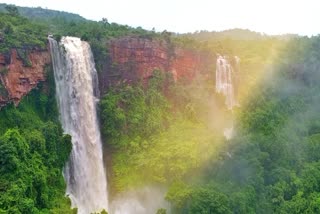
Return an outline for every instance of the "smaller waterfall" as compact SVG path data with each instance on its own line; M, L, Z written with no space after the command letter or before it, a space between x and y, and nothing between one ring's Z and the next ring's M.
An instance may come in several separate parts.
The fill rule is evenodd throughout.
M216 62L216 92L224 95L226 99L225 103L228 109L232 110L234 106L238 105L236 98L235 91L235 73L239 72L240 68L240 58L236 56L235 55L234 60L233 67L228 57L219 55ZM223 133L227 141L228 140L233 139L234 131L233 118L230 124L226 127L224 129Z
M234 76L234 70L232 66L227 57L219 55L217 59L216 66L216 92L221 93L225 96L226 100L226 105L228 109L232 109L237 103L235 98L234 87L234 83L233 78L234 80L233 74ZM235 56L236 71L237 69L238 71L240 61L239 57Z

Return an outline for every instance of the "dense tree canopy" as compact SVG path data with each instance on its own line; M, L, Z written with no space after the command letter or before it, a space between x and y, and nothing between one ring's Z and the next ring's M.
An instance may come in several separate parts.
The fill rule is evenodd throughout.
M166 112L157 118L158 124L167 124L152 131L142 134L148 123L144 120L134 120L144 114L145 96L151 89L141 90L141 87L129 86L132 93L125 90L126 97L118 93L108 92L102 102L101 118L113 118L107 125L102 125L107 131L114 130L115 136L105 133L108 141L115 149L113 156L113 184L116 191L122 191L128 188L141 186L147 183L165 183L169 188L166 198L173 206L173 213L317 213L320 207L318 203L319 193L319 159L318 150L320 127L318 110L320 106L319 87L317 83L319 79L319 37L308 38L292 36L284 37L272 37L262 36L257 39L243 40L219 38L213 39L204 45L203 41L185 36L174 38L176 44L215 50L225 54L235 54L241 57L241 80L238 89L241 106L233 109L235 135L230 141L222 140L221 131L211 129L212 123L219 122L218 114L225 118L232 113L222 110L223 98L216 94L207 82L201 82L202 87L183 84L177 83L166 92L162 100L167 101L166 105L147 106L151 109L159 107L159 111ZM211 106L208 100L213 100L219 106L220 112L216 109L211 119L206 118ZM107 126L112 124L116 124L112 130ZM124 129L129 132L116 131ZM138 122L134 125L131 120ZM146 119L153 119L151 115ZM117 139L126 139L121 142Z
M71 150L71 138L67 135L63 135L61 127L58 121L58 114L54 94L54 88L48 90L42 90L39 84L40 89L32 91L28 96L24 98L17 108L12 105L2 108L0 112L0 213L72 213L69 200L64 196L65 186L61 171L68 157ZM53 78L48 77L52 87L54 87Z

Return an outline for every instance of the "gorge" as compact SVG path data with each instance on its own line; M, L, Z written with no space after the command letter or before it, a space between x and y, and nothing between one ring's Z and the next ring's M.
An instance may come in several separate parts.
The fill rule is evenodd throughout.
M67 184L66 194L71 200L71 206L77 209L80 214L109 210L107 186L107 181L103 164L101 136L100 135L96 108L96 104L100 95L99 90L98 77L89 44L74 37L62 37L59 43L52 38L48 37L51 62L47 59L46 63L52 63L56 89L56 97L60 115L60 119L64 133L71 135L73 147L69 159L64 168L64 177ZM223 93L226 98L226 105L229 109L234 104L233 85L231 78L233 68L225 58L217 57L216 73L209 69L214 60L210 61L209 56L199 52L194 53L180 48L174 51L174 58L169 59L166 43L161 44L148 39L140 39L133 37L111 41L111 62L118 66L109 69L108 73L120 72L122 80L126 80L133 83L141 78L145 81L153 77L152 70L159 69L171 73L175 82L185 78L188 84L202 73L213 72L216 76L216 90ZM128 197L123 196L112 204L111 210L117 214L130 213L142 213L155 212L157 205L165 206L169 209L164 202L153 204L140 201L131 193ZM148 188L143 197L154 197L159 198L164 197L163 190ZM101 89L106 90L117 82L111 77ZM105 77L110 78L106 73L100 73L100 82L103 86L106 81ZM8 77L13 71L14 63L8 70ZM44 70L39 72L45 77ZM121 44L119 49L116 44ZM36 64L37 60L32 62ZM10 87L14 87L12 83Z
M215 213L219 214L276 213L320 213L320 116L318 112L320 107L319 85L320 73L320 36L306 37L295 35L269 35L241 29L233 29L220 32L199 31L192 33L181 34L165 31L146 30L110 22L105 18L100 21L87 20L77 15L39 8L14 8L0 3L0 213L18 214L29 213L43 214L52 213L75 214L99 213L118 214L174 214Z

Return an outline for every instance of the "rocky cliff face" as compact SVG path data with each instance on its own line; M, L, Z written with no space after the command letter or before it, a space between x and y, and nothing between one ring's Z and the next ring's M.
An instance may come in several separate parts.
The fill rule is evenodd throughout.
M109 58L103 71L99 75L101 91L105 91L109 85L113 85L123 81L129 82L134 82L140 79L146 80L152 76L153 70L158 69L162 71L171 73L176 81L183 79L193 79L197 74L212 71L211 65L214 65L214 60L209 54L180 48L175 48L163 40L150 39L133 37L127 37L113 40L109 43Z
M175 47L164 40L133 37L126 37L110 41L108 49L109 51L109 56L105 64L103 71L99 73L99 78L101 91L105 92L110 85L115 85L121 82L135 82L139 80L147 80L152 76L152 72L156 69L172 74L175 81L185 80L189 81L193 79L200 73L207 75L213 74L215 63L214 56L207 53L180 48ZM48 50L34 50L30 51L22 57L14 48L9 55L0 55L0 107L12 101L16 106L26 94L36 87L38 83L46 79L45 69L44 66L51 63L50 54Z
M4 55L0 55L0 107L5 105L9 102L12 102L16 105L21 101L22 97L36 87L39 82L44 81L46 77L45 72L45 66L51 62L50 53L46 50L35 50L29 51L29 53L25 55L26 59L22 59L18 54L17 50L13 49L10 54ZM24 60L26 60L30 63L26 66L25 64Z

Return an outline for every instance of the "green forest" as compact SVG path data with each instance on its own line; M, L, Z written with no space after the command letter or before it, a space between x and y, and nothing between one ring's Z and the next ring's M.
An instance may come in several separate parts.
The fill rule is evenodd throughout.
M17 108L13 105L9 105L1 109L0 114L0 160L1 166L0 187L0 213L73 213L69 199L65 196L65 183L61 171L68 158L72 147L70 135L64 135L60 124L58 120L58 113L55 98L54 81L51 69L47 68L48 75L48 80L50 87L49 91L39 84L38 89L33 91L26 97L21 102Z
M104 61L108 54L108 41L125 36L137 36L143 38L169 41L175 47L183 47L192 50L204 50L213 54L236 55L241 58L241 69L238 80L238 97L240 105L231 111L224 106L224 97L216 93L214 80L200 76L191 82L174 82L172 75L156 69L147 85L140 81L130 85L125 82L110 87L101 97L99 104L99 114L105 150L110 157L108 164L109 193L111 198L120 193L150 185L164 186L167 190L165 200L170 202L172 214L279 213L320 213L320 84L320 36L306 37L294 35L270 36L239 29L222 32L200 32L189 34L176 34L168 32L157 32L111 23L104 19L98 22L87 20L77 15L38 8L29 9L0 4L0 54L8 54L13 47L26 54L31 50L47 48L47 34L52 34L58 40L65 35L80 37L90 43L98 73L102 70ZM65 195L65 184L62 173L63 167L69 156L72 147L71 136L63 134L59 118L52 67L48 66L46 70L48 88L41 83L16 106L10 104L0 109L0 213L77 213L76 209L71 209L70 200ZM232 120L235 130L234 136L227 141L221 128ZM170 213L164 208L159 207L157 214ZM25 66L30 66L26 58Z

